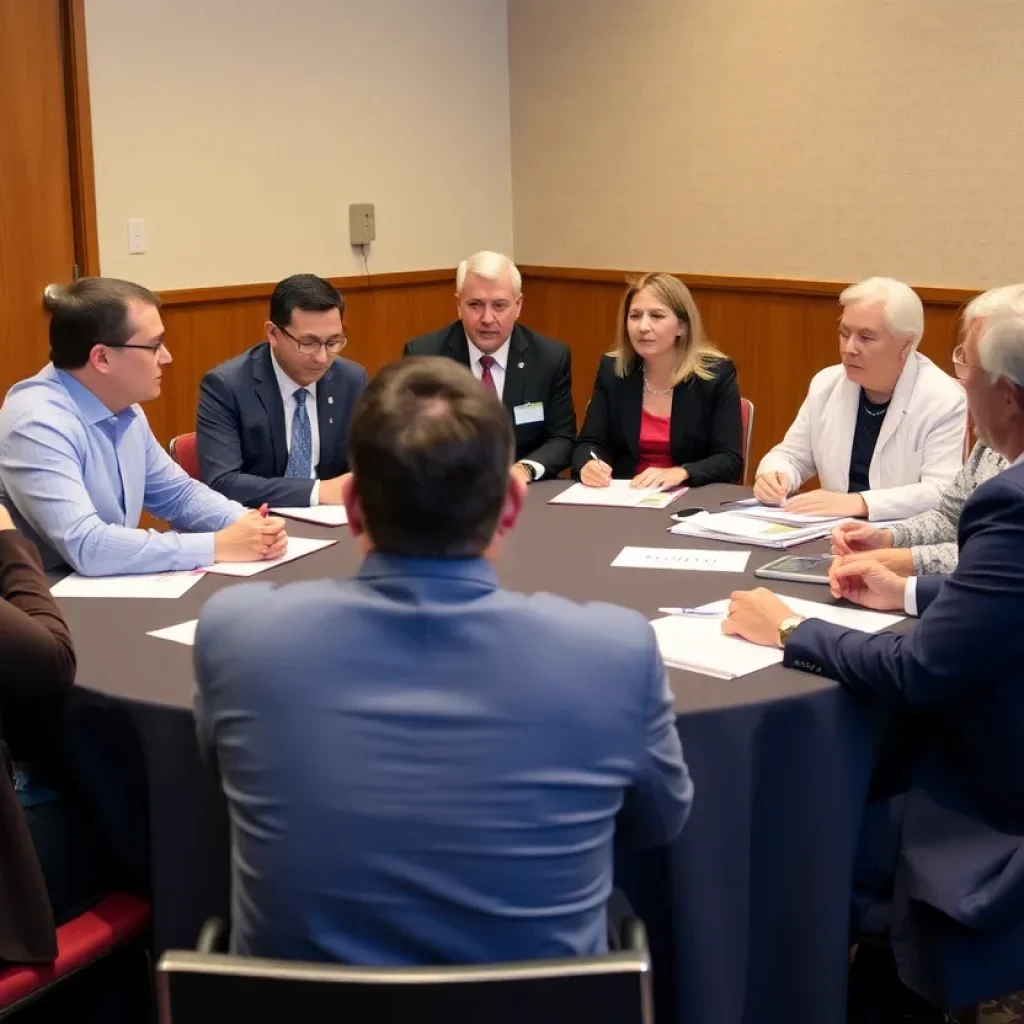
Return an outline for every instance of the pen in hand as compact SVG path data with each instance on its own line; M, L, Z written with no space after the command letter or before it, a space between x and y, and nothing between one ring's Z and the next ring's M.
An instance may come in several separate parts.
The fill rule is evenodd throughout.
M259 513L262 518L267 518L269 513L269 508L268 503L263 503L259 508Z

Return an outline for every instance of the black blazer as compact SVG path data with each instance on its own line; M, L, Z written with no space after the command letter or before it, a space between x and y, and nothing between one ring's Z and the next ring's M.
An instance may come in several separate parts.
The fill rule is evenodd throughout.
M32 736L56 715L59 704L74 682L75 660L70 635L43 574L39 556L32 544L13 530L0 531L0 656L4 660L0 680L0 961L33 962L51 961L56 955L56 937L47 889L27 824L18 801L12 777L12 764L5 737L16 755L33 756Z
M308 507L314 481L283 478L289 458L283 404L271 358L269 342L263 342L208 372L201 382L197 421L197 452L202 480L212 488L249 507L257 507L264 502L282 507ZM348 470L347 435L353 407L367 384L367 372L361 365L336 356L316 388L320 452L317 474L322 480L337 477Z
M735 482L741 478L743 465L740 397L734 364L727 358L715 363L713 377L707 381L694 376L677 386L673 391L670 434L670 450L673 464L689 471L689 486L720 482ZM639 439L643 396L641 367L638 359L625 379L616 376L614 357L606 355L601 360L593 393L574 452L572 463L573 476L578 479L583 466L591 457L591 450L612 467L613 478L631 478L635 476L639 457Z
M576 422L571 389L571 355L567 345L536 333L518 323L513 327L502 398L512 420L516 438L516 460L532 459L545 467L545 479L556 475L569 466L576 432ZM470 364L469 347L462 322L458 320L441 330L415 338L405 344L404 356L444 356L454 359L468 368ZM544 421L515 425L514 409L518 406L533 402L543 402Z

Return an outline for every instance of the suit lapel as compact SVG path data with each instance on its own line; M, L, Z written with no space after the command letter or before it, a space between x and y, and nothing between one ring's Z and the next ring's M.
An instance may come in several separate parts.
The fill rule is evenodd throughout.
M905 415L912 396L919 367L919 363L916 352L911 352L897 382L890 405L883 422L876 445L875 452L880 452L896 432Z
M283 475L287 466L288 452L282 399L272 365L269 343L265 343L254 352L252 361L256 394L266 415L269 429L276 475Z
M643 399L643 380L638 361L634 361L631 371L623 381L622 391L621 424L625 440L635 462L639 457L639 439Z
M845 492L848 488L849 473L853 439L857 419L860 395L860 387L843 374L838 386L833 392L824 409L824 421L832 428L826 431L831 443L824 446L829 463L836 467L836 479L827 484L819 478L822 489Z
M317 411L320 447L320 459L316 468L318 476L324 477L319 467L323 466L326 470L332 465L335 448L338 443L338 433L340 425L338 398L335 393L337 377L337 363L333 362L317 385Z
M442 354L457 361L466 368L470 368L470 360L468 343L462 321L456 321L449 330L442 349Z
M532 371L530 356L530 342L525 332L516 324L511 335L502 398L503 402L514 419L514 409L523 403L528 374Z

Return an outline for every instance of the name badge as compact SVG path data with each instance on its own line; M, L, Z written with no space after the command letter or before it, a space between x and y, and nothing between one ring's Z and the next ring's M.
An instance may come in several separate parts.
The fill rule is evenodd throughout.
M514 407L514 421L517 426L539 422L543 422L544 416L544 410L543 403L538 401L524 404Z

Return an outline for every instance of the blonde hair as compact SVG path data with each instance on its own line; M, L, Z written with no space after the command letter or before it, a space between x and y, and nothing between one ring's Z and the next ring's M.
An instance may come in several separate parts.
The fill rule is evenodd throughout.
M633 298L643 289L649 290L656 299L672 311L680 321L683 329L676 343L676 360L672 376L672 385L676 386L693 376L706 380L713 378L711 363L726 356L706 337L700 315L689 289L680 279L669 273L647 273L631 281L620 305L614 348L607 354L615 356L615 371L617 376L626 378L639 358L629 338L627 321Z

